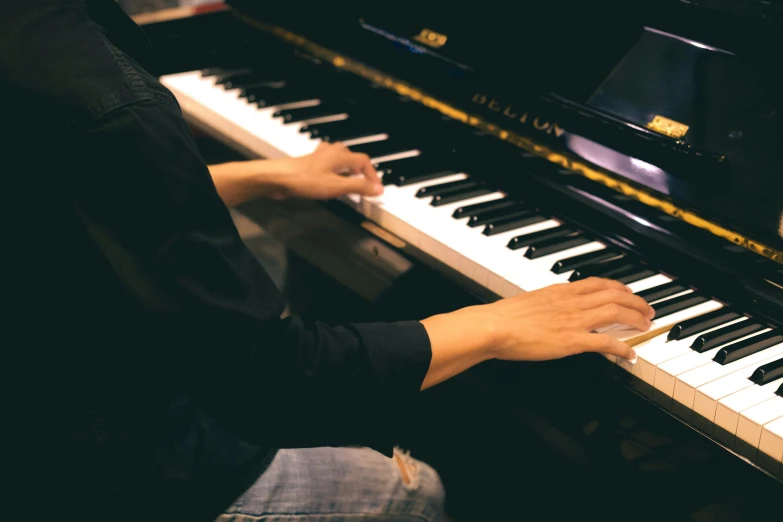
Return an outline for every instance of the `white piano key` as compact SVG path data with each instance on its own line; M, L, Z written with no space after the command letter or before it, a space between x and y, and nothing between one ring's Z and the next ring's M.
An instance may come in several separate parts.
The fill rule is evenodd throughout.
M719 400L716 411L715 420L715 424L727 432L731 435L735 436L740 413L775 396L775 392L779 386L783 384L783 378L777 380L762 386L755 385L726 397Z
M431 185L467 179L467 174L459 173L442 177L435 180L430 180L401 187L390 185L385 186L384 194L371 199L366 199L367 204L363 208L367 216L394 234L432 255L435 253L426 250L433 245L428 242L428 237L420 232L416 224L422 221L421 215L423 210L428 204L428 198L416 198L415 194L420 188Z
M502 192L496 192L485 195L438 207L434 207L429 204L432 198L424 198L427 204L422 208L416 223L421 232L429 236L433 241L437 242L446 253L444 261L450 266L467 276L472 278L477 266L460 253L460 247L475 229L467 226L467 219L455 219L452 215L456 209L463 206L485 202L506 197Z
M723 365L711 360L706 364L677 376L673 398L678 402L692 409L697 388L731 373L753 365L757 366L767 359L783 352L783 343L766 349L752 355L747 356L728 364ZM751 338L763 332L759 332L753 335L748 336L723 346L730 346L745 339Z
M720 346L702 353L700 353L692 350L685 354L662 363L658 367L653 384L656 389L664 393L669 397L673 396L677 376L708 363L720 349Z
M161 76L161 83L171 90L179 102L186 117L201 127L217 135L221 138L259 155L270 158L305 155L313 151L319 142L298 131L301 125L285 125L271 115L280 107L261 109L238 96L238 90L226 90L221 86L215 85L213 79L201 77L200 71ZM320 103L317 99L303 103L311 105Z
M347 113L339 113L341 114L336 114L318 117L307 119L302 120L298 122L284 124L290 126L295 126L298 134L303 134L299 132L302 126L312 124L326 123L345 120L349 117Z
M637 293L647 289L662 285L672 281L672 279L663 274L656 274L656 275L633 282L626 285L630 288L632 292Z
M375 163L386 162L414 157L420 155L420 150L414 149L410 150L382 156L374 157L370 159Z
M352 139L343 141L342 143L347 146L357 145L379 141L385 140L389 138L389 134L375 134Z
M667 341L668 331L634 347L638 358L636 365L631 366L626 363L620 363L625 369L632 370L634 375L648 384L653 385L658 366L667 361L693 351L690 346L698 336L747 319L743 317L700 332L689 337L678 340Z
M666 332L674 325L680 322L714 310L722 306L719 302L713 301L708 301L685 310L665 316L660 319L654 319L648 331L643 331L624 325L615 325L607 329L601 329L602 332L624 342L634 345L642 342L660 333ZM612 355L604 355L609 361L617 362L618 358ZM636 364L632 362L629 364Z
M633 328L625 326L615 328L606 332L608 334L622 341L631 341L638 337L650 335L652 332L668 330L673 325L688 319L716 310L723 305L719 302L710 300L682 311L667 315L660 319L653 318L651 328L646 333Z
M757 364L752 364L703 385L696 390L693 402L693 411L711 423L714 422L718 401L723 398L748 388L756 385L749 379L753 372L757 367L780 358L779 353L778 355L765 359ZM675 400L677 400L677 385L675 385ZM683 381L686 375L683 375Z
M773 473L780 475L783 471L783 441L783 417L769 423L764 426L760 437L759 448L759 452L768 455L772 463L768 470Z
M757 451L760 441L763 426L773 421L783 417L783 397L776 396L741 412L738 422L736 436L737 437L735 449L748 458L755 461L757 456Z

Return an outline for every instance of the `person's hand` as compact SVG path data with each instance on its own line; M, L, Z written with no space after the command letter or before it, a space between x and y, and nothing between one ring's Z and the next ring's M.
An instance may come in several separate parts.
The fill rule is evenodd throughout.
M432 354L430 367L422 385L425 389L445 380L478 363L491 358L519 361L531 361L557 359L584 352L599 352L633 360L637 356L631 346L607 334L595 333L597 329L615 324L627 325L645 332L649 330L654 311L642 298L635 296L627 286L611 280L591 278L576 282L553 285L549 287L484 305L472 306L449 313L434 316L421 321L430 339Z
M353 152L341 143L330 144L322 143L312 154L291 160L291 167L284 180L285 196L290 196L311 199L331 199L350 194L357 194L365 196L378 196L384 191L376 171L367 155Z
M597 329L615 324L630 326L641 331L648 331L655 311L641 298L634 295L628 287L615 281L595 278L590 278L578 282L555 285L485 305L483 311L494 325L495 333L494 356L499 359L518 360L542 360L559 358L583 352L598 352L615 355L629 360L635 358L635 351L626 343L622 342L607 334L594 333Z

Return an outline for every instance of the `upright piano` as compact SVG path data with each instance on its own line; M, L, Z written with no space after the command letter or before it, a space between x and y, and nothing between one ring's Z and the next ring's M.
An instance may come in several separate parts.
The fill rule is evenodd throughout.
M347 197L302 213L341 221L389 274L423 266L479 303L593 276L612 278L627 284L657 310L650 333L612 327L607 332L636 346L638 362L586 355L550 363L493 365L487 386L502 393L504 406L491 410L508 417L484 439L510 445L486 454L502 462L516 440L537 440L576 466L575 476L551 479L564 489L536 505L519 487L534 491L528 471L498 464L480 469L503 476L471 476L472 482L508 485L505 510L484 508L490 519L522 519L528 504L554 515L567 512L642 520L783 520L783 172L781 130L783 119L783 4L768 1L670 0L520 3L471 2L438 9L424 5L369 3L360 7L233 1L222 11L144 26L156 47L156 73L177 98L189 123L248 157L274 158L309 154L322 142L340 142L372 157L386 189L380 198ZM274 205L263 203L241 209L251 220L264 221ZM478 508L467 486L452 503ZM322 244L314 262L339 246ZM442 302L440 311L454 308L455 302Z

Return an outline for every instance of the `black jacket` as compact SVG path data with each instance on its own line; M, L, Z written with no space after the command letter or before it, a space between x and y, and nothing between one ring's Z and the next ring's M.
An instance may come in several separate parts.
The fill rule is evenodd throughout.
M138 64L153 52L143 33L111 0L26 0L5 3L0 21L0 114L4 127L4 297L12 313L6 315L6 367L13 372L4 382L11 387L5 418L14 465L4 468L19 489L14 504L64 519L210 520L259 475L272 448L353 444L369 445L389 454L402 421L394 412L416 396L431 359L429 340L420 323L358 324L334 328L293 318L279 319L284 304L273 282L240 240L172 95Z

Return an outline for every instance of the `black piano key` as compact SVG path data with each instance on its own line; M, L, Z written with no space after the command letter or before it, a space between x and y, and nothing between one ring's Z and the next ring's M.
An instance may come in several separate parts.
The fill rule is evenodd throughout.
M306 124L301 127L299 132L304 133L308 133L314 138L318 138L326 142L332 143L357 139L382 134L388 134L387 129L383 129L376 123L368 122L362 119L351 116L349 118L337 121L318 123ZM353 111L346 111L350 114Z
M479 185L476 181L469 179L464 179L450 182L430 185L420 188L415 195L418 198L430 197L460 189L467 187L475 187Z
M577 230L567 226L557 226L551 228L518 236L511 239L508 244L507 248L514 250L531 245L535 243L569 235L574 234Z
M255 104L261 108L285 105L318 99L318 95L312 92L293 89L281 88L279 89L271 88L248 89L244 94L248 101Z
M648 303L669 297L675 294L688 290L688 287L676 281L672 281L667 283L641 291L636 294L638 296L644 299Z
M575 270L569 278L571 282L576 281L590 277L596 277L610 279L620 282L624 284L629 284L652 276L657 273L652 270L630 262L623 258L593 265L591 265Z
M493 189L479 185L474 186L476 187L467 187L435 196L429 205L435 206L435 207L453 203L488 194L494 191Z
M607 249L603 249L596 251L564 259L558 261L552 266L551 271L556 274L561 274L588 265L616 258L624 255Z
M781 384L781 385L778 389L777 388L776 395L783 397L783 384Z
M220 81L225 77L229 77L233 75L246 74L253 72L250 68L244 67L212 67L201 70L202 77L214 77L218 83Z
M592 242L593 240L578 233L558 238L553 238L530 245L524 255L527 259L536 259L563 251Z
M708 298L696 292L687 294L650 305L655 311L655 320L689 308L708 301Z
M759 385L763 385L783 377L783 358L777 360L758 367L753 373L750 378L751 381Z
M320 105L305 107L279 110L273 113L273 117L280 118L286 123L292 123L339 114L344 112L340 107L330 104L318 104Z
M506 197L457 208L452 215L456 219L481 215L488 212L513 206L517 203L510 198Z
M385 162L376 163L376 168L384 173L382 180L383 184L392 184L400 186L404 186L416 183L423 182L458 173L449 167L444 160L434 157L419 156L408 158Z
M216 84L221 84L227 89L233 89L237 88L246 89L256 87L260 87L271 86L280 87L284 85L294 86L302 80L302 72L298 70L276 64L264 64L264 66L256 69L251 69L232 71L216 75Z
M447 169L448 170L439 170L434 167L430 170L425 172L413 175L395 175L381 165L381 169L389 174L384 175L382 181L383 184L393 184L401 187L422 182L433 180L455 174L455 171Z
M270 88L282 88L288 84L282 77L278 77L270 76L264 79L259 78L259 79L253 81L240 79L229 79L223 83L223 87L227 90L236 89L240 89L261 88L265 87Z
M701 335L694 339L691 348L697 352L702 353L722 345L729 343L746 336L764 329L764 326L750 321L742 321Z
M473 227L481 226L498 221L514 217L521 217L534 214L534 211L518 204L512 206L498 209L473 215L471 215L467 222L468 226Z
M783 333L773 330L768 332L754 336L743 341L739 341L722 348L718 351L713 360L723 365L736 361L742 358L759 352L765 349L778 344L783 343Z
M362 130L356 130L352 131L348 130L343 132L330 132L321 136L313 136L316 137L320 137L321 140L325 142L332 143L340 142L373 136L377 136L383 134L389 135L381 129L365 126Z
M611 277L612 279L624 284L628 284L656 275L656 272L650 269L644 268L638 268L624 274Z
M545 221L549 218L539 215L533 215L531 216L523 216L507 218L507 219L488 224L485 228L482 233L487 236L495 235L504 232L521 228Z
M280 85L274 84L275 85L258 86L240 89L239 96L240 98L244 98L249 102L254 103L258 99L270 95L277 96L284 92L294 92L298 93L302 91L292 89L284 85Z
M741 314L729 308L722 308L712 312L684 321L673 326L669 332L667 338L668 341L679 340L699 333L736 319L742 317Z
M603 262L585 266L575 270L569 278L569 281L575 281L591 277L596 277L611 278L611 276L628 272L639 267L632 263L623 257L623 258Z
M388 139L385 140L350 146L348 148L355 152L366 154L371 158L375 158L408 151L416 149L416 147L408 143Z
M266 86L270 84L278 84L282 85L285 81L284 75L279 71L266 70L266 68L262 71L240 71L217 75L215 84L222 85L227 89L239 88L258 87Z
M299 131L301 133L308 133L313 137L317 137L323 139L323 136L332 132L344 132L348 130L352 130L354 131L367 126L367 122L360 122L352 118L344 120L310 124L306 124L301 127Z

